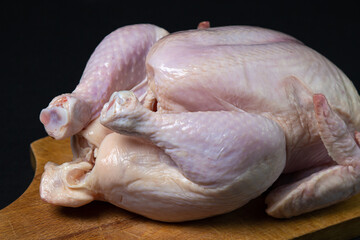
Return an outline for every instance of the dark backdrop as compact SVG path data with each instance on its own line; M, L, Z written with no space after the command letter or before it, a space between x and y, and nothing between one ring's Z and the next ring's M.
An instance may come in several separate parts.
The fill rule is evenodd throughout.
M33 172L30 165L29 145L32 141L47 136L38 119L39 112L55 96L64 92L71 92L79 80L87 60L94 49L104 36L121 26L138 23L152 23L162 27L171 32L195 28L200 21L209 20L212 26L237 25L254 25L278 30L294 36L330 59L351 78L360 90L359 47L359 16L358 7L343 1L291 1L278 2L272 1L237 1L233 3L212 4L207 1L195 1L191 3L167 1L167 4L156 5L150 1L143 2L139 1L84 0L82 1L16 1L0 7L1 15L1 87L1 135L2 139L0 161L0 209L9 204L22 194L32 180Z

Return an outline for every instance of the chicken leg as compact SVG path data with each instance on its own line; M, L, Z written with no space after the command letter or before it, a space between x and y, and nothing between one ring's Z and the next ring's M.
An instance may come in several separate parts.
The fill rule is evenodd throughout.
M276 123L264 117L242 111L226 111L192 112L162 114L151 111L141 105L130 91L122 91L113 94L109 102L105 104L100 119L101 123L116 132L145 138L164 150L177 165L188 179L198 184L213 188L219 187L229 184L245 175L253 166L257 166L259 175L263 173L265 177L252 178L258 180L257 186L261 186L259 192L264 191L280 175L285 163L285 143L283 131ZM273 161L270 167L262 168L267 161Z
M73 92L69 94L63 94L54 98L50 103L48 107L42 110L40 115L40 119L49 135L57 139L65 138L74 135L84 128L89 122L97 117L102 107L108 100L112 93L119 90L129 90L139 84L137 88L137 92L145 92L145 90L139 90L139 88L147 88L145 68L145 58L151 46L160 38L168 34L165 30L156 26L148 24L138 24L120 28L107 36L94 51L87 64L79 84Z

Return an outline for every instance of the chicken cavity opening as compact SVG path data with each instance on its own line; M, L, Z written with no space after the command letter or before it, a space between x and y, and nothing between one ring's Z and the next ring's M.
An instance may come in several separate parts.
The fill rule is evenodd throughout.
M72 185L78 183L85 178L86 174L90 172L95 164L99 148L101 143L106 136L112 132L111 130L105 127L100 123L99 118L98 118L93 121L84 129L76 135L72 136L71 141L71 146L73 154L73 162L87 162L91 164L91 168L86 170L80 169L74 169L68 174L67 179L68 183Z
M68 172L66 179L69 185L76 185L81 183L85 179L87 175L91 173L97 159L100 146L107 135L114 132L107 128L100 123L99 117L94 120L84 129L76 135L72 136L71 141L71 146L73 154L73 161L78 163L82 162L86 162L91 164L91 168L85 170L83 169L76 168ZM152 91L148 91L144 105L147 105L147 108L154 112L158 111L158 101Z

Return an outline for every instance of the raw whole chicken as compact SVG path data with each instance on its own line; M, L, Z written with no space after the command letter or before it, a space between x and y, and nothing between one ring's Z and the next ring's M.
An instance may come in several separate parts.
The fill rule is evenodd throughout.
M360 103L358 93L348 78L328 60L292 37L282 33L257 27L242 26L212 27L202 22L197 29L168 34L164 29L148 24L133 25L120 28L106 37L96 49L87 64L79 84L73 92L56 97L40 115L40 119L49 135L57 139L72 136L73 161L58 165L50 162L46 164L40 187L41 198L52 204L75 207L97 200L107 201L117 206L153 219L172 222L200 219L229 212L240 207L270 189L266 198L267 214L279 218L286 218L328 206L346 199L359 192L360 184L360 134L356 130L360 128Z

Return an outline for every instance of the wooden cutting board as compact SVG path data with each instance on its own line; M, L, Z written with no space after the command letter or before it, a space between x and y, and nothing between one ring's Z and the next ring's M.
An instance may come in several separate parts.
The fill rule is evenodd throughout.
M34 165L36 164L36 170L34 178L31 184L22 196L10 205L0 211L0 239L292 239L296 238L303 239L349 239L360 235L360 195L355 196L348 200L334 206L297 217L281 220L270 217L265 214L264 196L262 196L252 201L244 207L230 213L202 220L182 223L164 223L150 220L116 207L108 203L102 202L94 202L80 208L69 208L50 205L42 201L39 196L39 185L44 164L49 161L60 163L71 160L72 156L69 139L57 141L47 137L36 141L31 144L32 158Z

